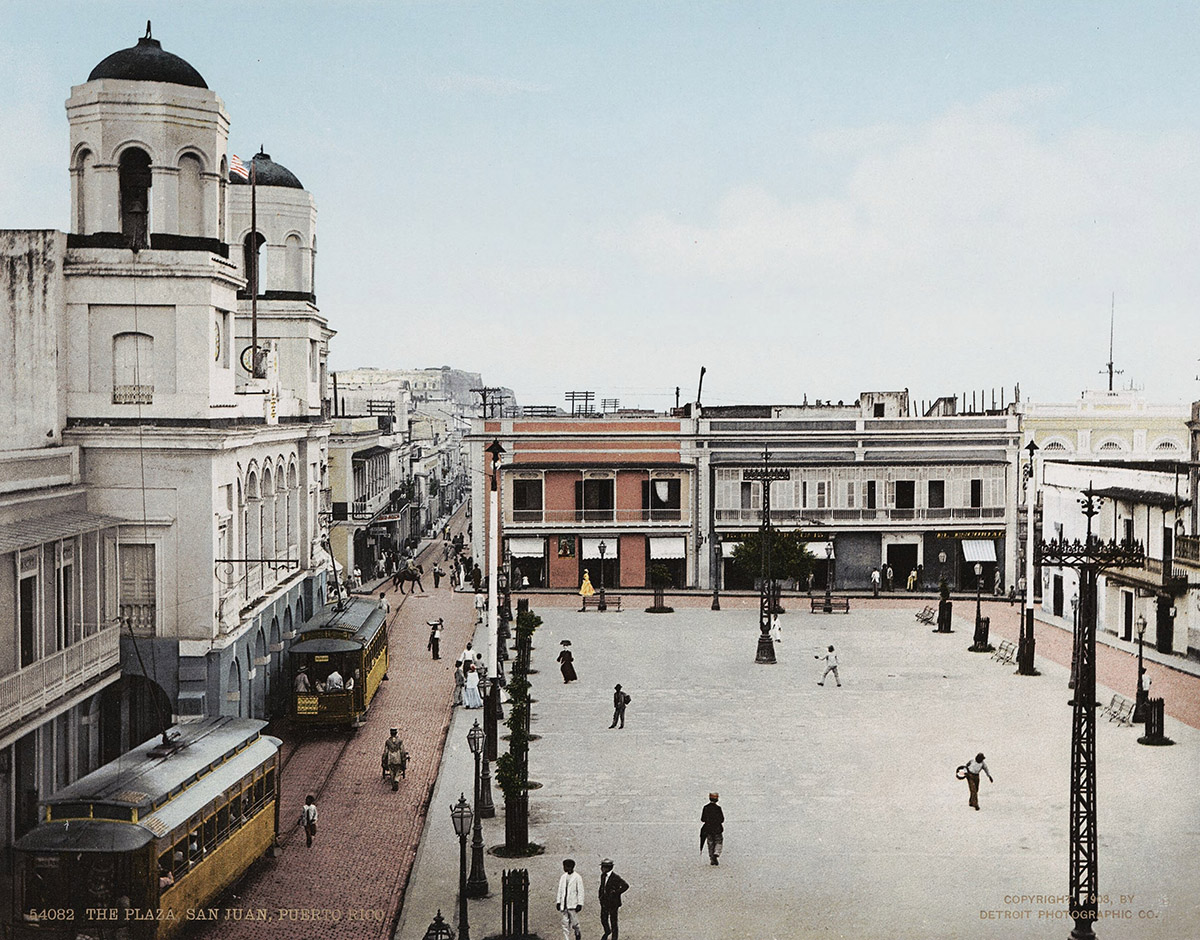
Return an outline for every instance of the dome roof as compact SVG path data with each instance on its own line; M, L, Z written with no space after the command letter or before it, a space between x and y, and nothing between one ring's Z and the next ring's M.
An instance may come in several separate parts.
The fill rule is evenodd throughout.
M304 189L303 185L293 173L285 167L273 161L270 156L261 150L252 159L256 183L259 186L274 186L299 189ZM228 182L236 184L249 184L249 180L230 172Z
M118 51L103 59L89 74L88 81L100 79L115 79L169 83L201 88L209 88L202 77L189 63L178 56L163 50L159 41L150 37L148 24L147 35L139 40L136 46Z

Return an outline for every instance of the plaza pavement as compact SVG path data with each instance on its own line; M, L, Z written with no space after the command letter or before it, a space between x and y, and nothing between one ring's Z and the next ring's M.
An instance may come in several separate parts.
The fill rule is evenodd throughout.
M571 598L533 598L534 610L545 622L535 635L533 744L531 750L530 835L546 854L519 862L485 856L491 896L467 902L475 940L500 933L500 874L505 867L528 867L531 881L530 927L545 940L562 935L553 903L562 857L575 857L586 884L583 940L599 940L596 892L599 859L609 855L631 886L620 919L625 940L688 938L986 938L1065 937L1073 925L1066 915L1070 730L1066 667L1039 657L1040 677L1020 677L987 655L969 653L972 611L960 604L953 635L936 635L912 616L922 603L858 601L849 615L809 615L793 600L774 667L755 664L757 610L681 607L672 615L568 610ZM1167 733L1178 745L1159 749L1136 744L1141 729L1098 720L1100 938L1200 938L1200 894L1195 890L1194 861L1200 848L1200 794L1193 781L1198 732L1168 717ZM400 940L420 940L439 907L449 923L457 922L458 848L448 809L462 791L471 799L473 765L465 734L480 712L457 709L396 932ZM699 851L699 813L709 790L719 790L726 817L725 852L717 868ZM966 787L953 770L982 749L996 782L982 781L979 813L968 808ZM840 656L843 688L817 686L820 653L831 642ZM632 696L625 730L610 730L612 688L619 681ZM554 661L562 638L571 639L580 680L565 686ZM485 844L503 844L503 797L496 788L497 817L484 823Z

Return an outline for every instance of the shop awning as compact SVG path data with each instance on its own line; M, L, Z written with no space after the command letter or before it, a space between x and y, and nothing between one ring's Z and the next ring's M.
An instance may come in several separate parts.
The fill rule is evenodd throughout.
M583 547L582 558L587 559L601 559L599 548L600 543L604 541L606 548L604 558L613 559L617 557L617 538L613 536L608 538L582 538Z
M508 550L513 557L534 557L541 558L545 556L546 542L544 538L524 537L510 537L507 541Z
M834 543L827 541L809 542L805 543L805 547L810 555L819 560L824 560L828 558L828 548Z
M650 537L649 541L650 549L650 558L655 559L680 559L686 557L686 537Z
M963 549L964 557L967 562L996 562L995 547L994 542L989 540L962 540L961 544Z
M739 542L722 542L721 547L723 558L732 558L738 546L742 545L742 542L738 541Z

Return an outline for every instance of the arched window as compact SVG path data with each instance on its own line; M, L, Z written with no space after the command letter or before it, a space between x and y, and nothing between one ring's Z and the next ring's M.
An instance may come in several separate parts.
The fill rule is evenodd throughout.
M1108 440L1101 444L1099 448L1099 452L1104 453L1116 453L1120 452L1124 449L1119 441L1113 440Z
M134 332L116 333L113 338L113 404L151 404L153 400L154 381L153 338L147 334Z
M239 664L236 657L230 662L227 678L226 700L223 714L232 717L241 717L241 676Z
M302 243L297 235L293 234L288 236L285 242L285 251L287 278L287 290L297 292L304 291L304 263Z
M1057 453L1066 452L1068 449L1064 443L1060 441L1051 441L1044 446L1043 451L1046 453Z
M255 291L260 297L263 293L266 279L266 273L263 263L263 253L262 248L266 240L261 232L246 234L243 244L243 273L247 281L246 291ZM256 243L257 251L252 245L252 240L256 238Z
M132 148L122 153L119 162L119 173L121 229L129 246L135 249L145 248L149 245L150 205L149 193L152 183L149 157L143 150Z
M276 491L270 465L263 468L262 487L263 500L261 506L262 530L261 528L261 557L278 557L276 553ZM277 574L270 568L264 565L263 575L265 579L274 580Z
M85 149L79 153L76 163L75 174L75 233L80 234L88 234L87 226L89 221L87 203L94 181L93 177L95 160L94 154L89 150Z
M201 160L191 153L182 155L179 162L178 193L178 235L201 236L205 235L204 224L204 198Z
M1179 446L1175 441L1168 439L1164 439L1156 444L1154 448L1155 452L1177 452L1181 450Z

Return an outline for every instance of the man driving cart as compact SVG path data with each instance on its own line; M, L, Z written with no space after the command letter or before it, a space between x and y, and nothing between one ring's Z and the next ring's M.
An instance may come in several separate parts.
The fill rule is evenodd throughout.
M399 787L399 778L406 776L406 767L408 759L408 752L404 749L402 741L398 735L398 729L392 727L389 737L385 743L381 759L382 774L385 779L390 778L393 791L397 791Z

